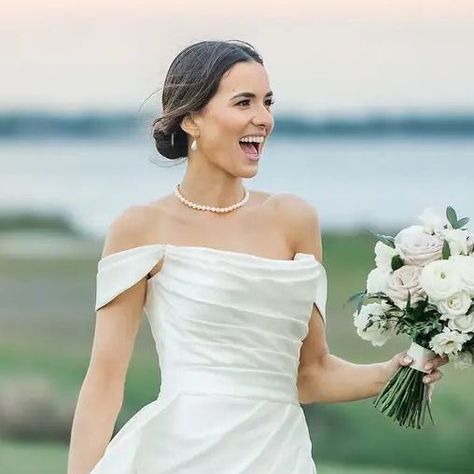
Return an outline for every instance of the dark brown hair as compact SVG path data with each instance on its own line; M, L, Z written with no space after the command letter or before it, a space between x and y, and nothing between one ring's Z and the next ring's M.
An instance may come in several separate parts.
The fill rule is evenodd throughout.
M244 41L236 40L229 40L225 41L203 41L190 45L180 52L172 62L165 78L162 95L162 116L153 120L152 125L152 132L156 148L160 154L169 159L175 159L188 156L188 144L187 133L181 129L180 124L183 118L190 112L197 112L205 106L217 91L221 78L235 63L243 61L255 61L263 65L263 60L252 45Z

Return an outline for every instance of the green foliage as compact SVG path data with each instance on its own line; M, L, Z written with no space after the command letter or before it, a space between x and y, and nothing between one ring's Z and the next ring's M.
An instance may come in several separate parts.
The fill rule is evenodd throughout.
M404 262L400 255L395 255L392 259L391 263L391 267L393 271L397 270L397 269L402 267L404 264Z
M450 248L448 242L445 240L444 240L442 249L442 253L443 259L449 259L449 258L451 255Z
M380 234L372 231L370 231L376 238L385 244L390 247L395 248L395 244L394 237L387 235Z
M449 206L448 206L446 210L446 216L453 229L459 229L461 228L468 223L470 219L467 217L463 217L465 218L458 219L456 212L453 207Z

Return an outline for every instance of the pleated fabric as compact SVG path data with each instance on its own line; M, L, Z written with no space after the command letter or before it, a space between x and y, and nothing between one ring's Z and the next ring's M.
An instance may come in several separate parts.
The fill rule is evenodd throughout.
M301 345L308 332L308 325L314 303L326 324L327 275L324 266L311 254L297 253L293 260L272 259L234 251L206 247L176 246L169 244L150 244L107 255L98 262L95 311L99 309L146 276L159 261L163 260L161 270L148 280L144 310L156 344L162 384L157 399L146 405L133 416L112 439L91 474L316 474L310 437L298 396L296 382Z

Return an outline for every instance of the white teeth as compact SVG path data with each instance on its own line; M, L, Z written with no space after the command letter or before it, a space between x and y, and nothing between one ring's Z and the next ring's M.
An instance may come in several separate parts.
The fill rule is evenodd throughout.
M239 140L241 142L250 142L259 143L263 143L264 139L264 137L260 136L247 136L249 137L244 137Z

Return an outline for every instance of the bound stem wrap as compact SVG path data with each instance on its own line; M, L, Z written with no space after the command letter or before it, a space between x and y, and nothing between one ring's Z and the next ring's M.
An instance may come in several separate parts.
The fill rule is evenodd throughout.
M427 361L433 358L437 355L434 351L427 349L416 343L412 341L411 345L407 351L407 355L411 357L414 361L408 366L414 369L427 373L431 373L431 370L427 370L423 367Z

